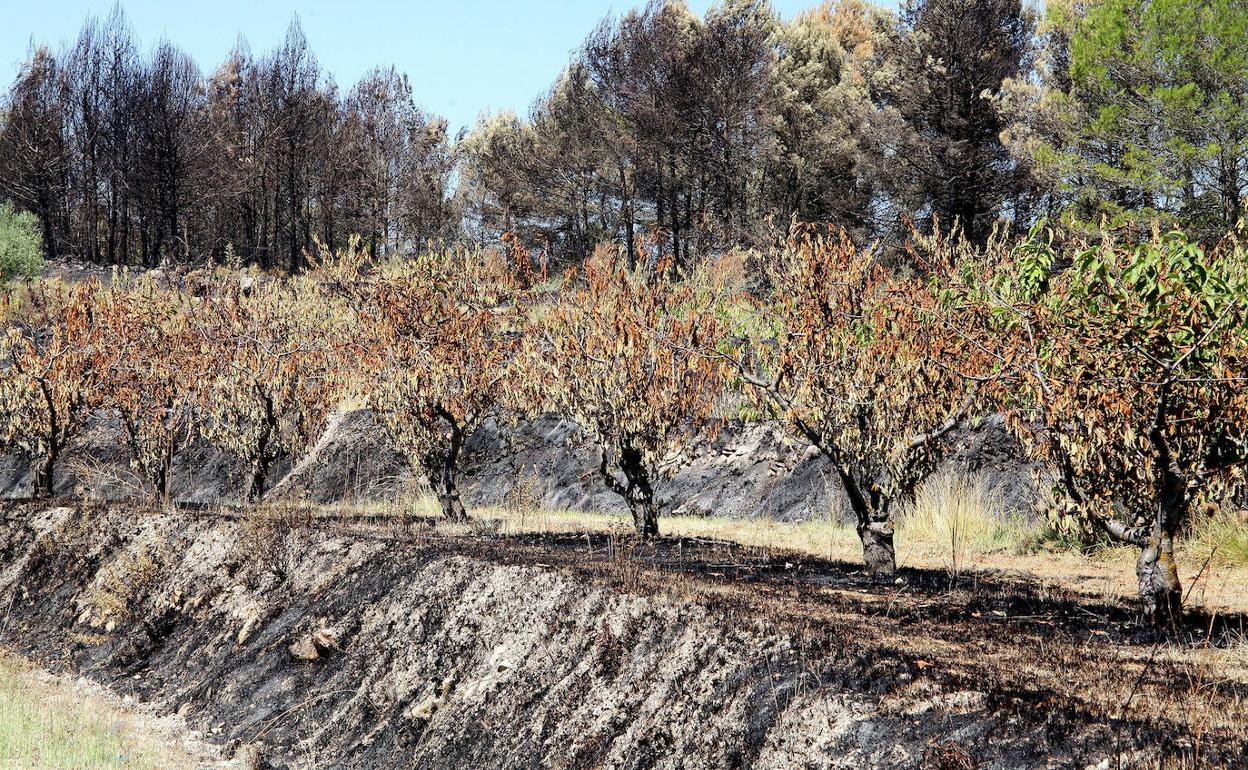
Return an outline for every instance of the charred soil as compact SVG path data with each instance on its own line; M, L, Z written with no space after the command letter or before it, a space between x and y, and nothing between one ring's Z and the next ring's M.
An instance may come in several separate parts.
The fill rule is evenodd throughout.
M643 540L599 534L510 536L448 533L430 524L145 512L125 505L13 504L0 515L0 644L54 670L78 673L173 712L261 768L800 768L1243 767L1248 745L1248 658L1241 617L1190 615L1181 635L1161 638L1140 624L1127 604L1099 603L1041 581L903 569L898 583L875 584L854 566L716 541L667 538Z

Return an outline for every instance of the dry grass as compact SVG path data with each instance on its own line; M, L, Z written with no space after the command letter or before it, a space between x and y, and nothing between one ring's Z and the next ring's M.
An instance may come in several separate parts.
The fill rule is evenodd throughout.
M87 593L84 604L92 609L93 616L100 622L125 620L133 609L132 604L135 598L143 596L160 580L162 572L171 560L171 555L160 544L126 553L102 570L99 578Z
M102 698L85 696L67 684L32 670L23 662L0 653L0 766L8 770L102 770L116 768L139 770L205 766L178 747L170 745L139 718L124 712Z
M1204 554L1211 562L1221 566L1248 566L1248 511L1238 510L1219 510L1209 515L1200 517L1195 523L1187 539L1189 551L1196 555Z
M919 489L913 502L897 521L897 539L904 544L912 542L945 550L946 568L956 577L966 568L976 566L984 555L1017 552L1031 529L1018 517L1006 517L999 512L1004 508L1000 496L983 475L968 476L960 474L942 473L932 478Z

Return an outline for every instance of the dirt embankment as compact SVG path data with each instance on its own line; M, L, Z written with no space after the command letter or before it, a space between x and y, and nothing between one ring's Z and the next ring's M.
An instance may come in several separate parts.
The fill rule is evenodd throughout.
M499 537L440 534L421 524L399 527L254 521L190 514L139 514L123 507L6 508L0 533L0 644L54 669L78 671L175 713L263 768L902 768L1153 767L1166 759L1207 766L1241 767L1248 744L1248 671L1240 651L1222 646L1236 618L1215 622L1215 642L1157 645L1132 628L1128 609L1073 600L1053 588L986 579L952 590L944 574L907 571L904 585L871 585L850 568L713 542L665 539L647 543L595 535Z
M670 477L657 487L663 509L678 514L790 520L821 519L849 510L838 502L844 494L828 461L805 444L791 442L775 424L730 422L716 436L695 438L669 464ZM572 423L553 415L511 423L490 420L467 441L461 487L472 506L500 503L515 484L534 482L543 508L625 512L620 496L609 491L598 474L598 450ZM363 503L414 494L415 486L400 456L389 446L369 409L333 414L324 434L303 457L278 463L271 473L269 498L300 498L316 503ZM143 499L143 483L131 469L118 424L97 417L69 449L57 468L57 494L102 499ZM1030 513L1037 494L1036 467L1026 461L998 419L991 418L954 436L947 466L961 473L984 473L1002 505L1002 513ZM172 494L181 502L203 504L238 501L245 496L248 475L234 458L199 439L176 454L171 476ZM0 497L22 498L31 494L33 479L28 462L18 456L0 454Z

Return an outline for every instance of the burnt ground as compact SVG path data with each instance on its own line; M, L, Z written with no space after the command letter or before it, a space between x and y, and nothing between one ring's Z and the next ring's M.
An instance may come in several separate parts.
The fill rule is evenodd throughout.
M258 521L245 516L139 513L125 507L24 505L0 513L0 643L56 670L76 671L183 715L210 735L269 767L729 768L734 767L1244 767L1248 746L1248 660L1243 617L1190 614L1180 634L1161 637L1140 622L1129 605L1099 602L1036 580L903 569L897 583L875 584L855 566L710 540L663 538L647 541L604 534L454 535L426 524L352 519Z
M673 475L658 489L658 502L672 514L795 521L847 515L843 494L826 459L806 445L791 442L777 424L731 421L715 434L694 436L667 470ZM625 512L623 501L606 487L597 471L599 450L573 423L552 414L511 424L489 419L465 443L462 491L466 502L476 507L501 504L519 484L531 485L543 509ZM421 482L410 474L401 455L388 445L370 410L334 412L318 442L298 461L283 460L272 467L268 500L296 500L322 505L393 501L421 492ZM977 428L955 433L943 471L979 478L992 489L1002 514L1030 516L1044 497L1043 468L1027 460L998 417L987 417ZM104 415L95 415L68 447L57 471L56 494L95 500L144 499L144 482L134 474L119 423ZM245 499L250 476L237 458L199 437L175 454L171 475L171 495L182 504L216 505ZM29 460L19 453L0 453L0 496L12 500L30 494L34 480Z

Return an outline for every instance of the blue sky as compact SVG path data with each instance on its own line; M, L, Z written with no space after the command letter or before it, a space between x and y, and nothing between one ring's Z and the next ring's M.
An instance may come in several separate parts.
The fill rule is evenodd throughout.
M208 71L221 61L241 33L256 52L266 51L278 43L293 16L297 14L323 69L333 74L340 86L347 88L373 65L393 63L410 77L417 99L425 108L448 117L453 130L471 123L481 110L507 108L524 113L531 101L551 83L572 52L604 14L626 10L634 4L573 0L445 0L441 2L388 0L196 0L125 0L121 3L142 45L149 48L164 36L182 46ZM31 40L57 45L74 39L87 14L107 15L115 0L2 0L4 22L0 27L0 73L7 84L19 68ZM786 18L819 0L773 0L773 6ZM704 12L710 0L690 0L693 10Z

